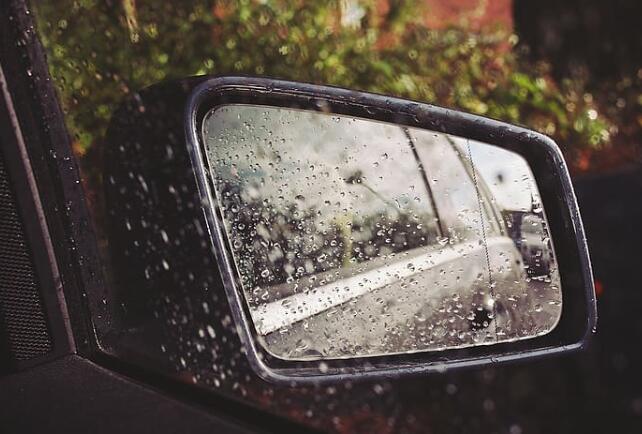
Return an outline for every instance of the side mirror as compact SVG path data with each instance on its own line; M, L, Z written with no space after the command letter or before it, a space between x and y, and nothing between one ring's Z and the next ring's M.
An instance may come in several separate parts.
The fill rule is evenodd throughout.
M145 206L136 211L142 220L157 222L144 228L150 249L121 263L125 279L140 279L144 297L154 297L154 286L163 286L162 267L146 268L155 242L168 241L158 231L180 234L182 223L202 219L206 226L200 240L219 268L210 271L229 304L244 353L258 375L270 381L288 383L421 373L570 352L584 347L596 320L594 290L582 225L565 163L555 142L538 133L485 118L425 104L337 88L256 78L224 77L163 84L140 93L138 103L120 111L110 129L106 173L107 196L116 211L124 196L135 189ZM172 217L159 221L153 210L168 206L162 194L178 186L200 196L197 206L175 206ZM131 252L131 235L113 211L112 249ZM135 148L141 161L122 161L124 148ZM185 242L164 250L185 255ZM167 154L187 156L167 164ZM127 111L138 110L134 123ZM156 137L171 138L159 144ZM122 187L130 178L132 188Z

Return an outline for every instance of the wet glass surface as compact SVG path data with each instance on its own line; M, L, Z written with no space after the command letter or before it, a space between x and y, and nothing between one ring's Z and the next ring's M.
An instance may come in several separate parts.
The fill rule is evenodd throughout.
M532 173L521 156L497 147L429 131L338 115L292 109L245 105L227 105L208 113L203 123L203 138L230 249L243 293L262 344L270 353L285 359L308 360L405 353L492 344L540 336L552 330L561 315L561 289L550 237Z

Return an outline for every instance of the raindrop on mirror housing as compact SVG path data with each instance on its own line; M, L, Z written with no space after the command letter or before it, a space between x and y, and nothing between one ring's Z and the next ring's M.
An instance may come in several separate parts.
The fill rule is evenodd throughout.
M108 235L114 266L121 282L137 291L114 291L111 303L126 306L126 314L113 323L124 336L133 324L156 324L151 332L175 336L178 331L165 332L171 302L210 307L198 318L181 322L180 334L208 319L212 337L243 350L254 373L269 381L286 384L407 375L539 357L579 350L585 346L596 321L593 281L581 221L566 167L557 145L548 137L513 125L426 104L338 88L250 77L198 77L155 85L138 93L115 114L108 132L104 179L109 212ZM98 324L99 339L108 332ZM232 321L220 321L215 311ZM141 103L147 110L134 110Z

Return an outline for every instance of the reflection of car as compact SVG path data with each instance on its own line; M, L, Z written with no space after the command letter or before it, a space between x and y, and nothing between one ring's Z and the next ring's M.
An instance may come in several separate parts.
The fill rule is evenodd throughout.
M527 272L529 276L547 276L550 272L550 268L553 258L553 254L548 244L549 242L544 226L542 217L534 214L528 214L523 217L521 228L520 250Z

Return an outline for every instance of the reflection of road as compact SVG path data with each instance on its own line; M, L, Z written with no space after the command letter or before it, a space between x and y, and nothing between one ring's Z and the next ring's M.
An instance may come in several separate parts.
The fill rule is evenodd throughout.
M366 264L369 270L355 274L353 269L349 268L343 270L344 277L333 282L302 293L292 295L257 307L252 314L255 319L260 334L267 334L330 309L359 296L413 276L457 260L478 250L478 243L463 243L457 250L451 247L434 246L427 248L421 248L398 255L403 258L391 263L388 258L382 258L378 261L370 262L382 262L380 266L371 266L377 264ZM505 242L503 238L489 239L489 248L496 244ZM456 288L455 278L442 286Z
M316 357L343 357L453 348L536 336L548 332L556 322L560 311L559 290L544 282L526 283L524 273L519 271L517 260L519 256L512 241L504 236L489 239L488 251L495 283L493 300L488 283L486 251L479 242L440 247L430 253L425 249L416 249L413 256L398 255L404 258L390 264L390 258L381 258L383 265L370 268L365 272L255 307L252 312L259 333L263 335L268 350L281 357L298 359Z
M301 358L337 355L347 357L365 353L369 355L419 351L425 349L440 349L469 346L473 344L489 344L509 338L533 336L543 329L547 331L556 323L560 313L559 291L552 289L550 283L535 281L529 283L527 295L520 298L516 289L497 288L508 294L514 293L512 302L508 296L501 297L503 303L517 306L513 313L501 316L500 311L508 307L498 307L497 317L475 330L472 325L478 306L472 303L472 290L467 294L455 294L448 290L448 286L439 286L425 273L412 282L398 283L366 294L263 337L272 352L294 358Z

